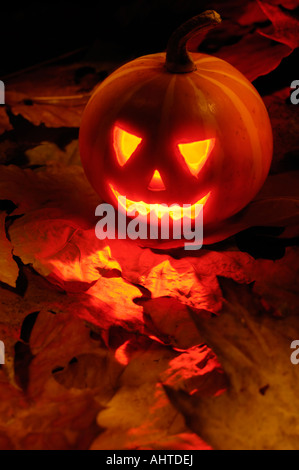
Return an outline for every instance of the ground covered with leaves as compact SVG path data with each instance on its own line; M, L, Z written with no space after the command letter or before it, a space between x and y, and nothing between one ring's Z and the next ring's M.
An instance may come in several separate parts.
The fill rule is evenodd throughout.
M0 108L0 338L6 345L6 364L0 367L0 449L299 449L299 407L297 390L299 367L290 363L291 342L299 338L299 173L298 110L290 101L290 83L297 78L291 64L298 64L298 0L245 1L240 9L233 0L217 8L225 19L221 27L208 35L203 47L230 62L246 75L262 94L273 125L275 151L270 175L256 199L231 221L226 240L189 253L183 250L155 251L128 240L98 240L95 236L94 210L100 201L85 178L78 150L78 129L85 104L98 82L119 65L119 60L90 61L81 57L72 57L11 76L6 82L6 105ZM196 40L190 46L197 49Z

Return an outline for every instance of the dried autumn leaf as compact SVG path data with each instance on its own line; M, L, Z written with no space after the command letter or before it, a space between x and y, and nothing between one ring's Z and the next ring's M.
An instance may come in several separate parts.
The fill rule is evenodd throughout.
M42 210L47 209L49 214L49 219L59 218L63 215L64 220L71 221L71 226L87 228L94 227L96 220L94 214L95 207L100 203L99 198L95 193L88 182L81 167L74 165L67 167L48 168L35 172L29 169L23 170L13 165L1 166L0 181L0 198L14 202L19 207L11 214L18 215L33 213L36 210L41 209L37 219L41 216Z
M191 260L205 295L205 304L201 303L201 308L215 312L219 312L222 305L221 300L221 292L217 281L216 276L229 276L235 281L239 283L248 283L255 282L254 291L260 295L268 302L285 315L294 314L298 311L299 305L298 291L299 289L299 250L295 247L291 247L286 250L285 256L281 259L277 261L261 259L256 260L246 253L242 253L235 249L216 252L212 251L203 253L203 256L199 260L193 259Z
M161 380L165 388L169 387L177 391L182 390L191 395L197 394L203 397L209 397L218 395L227 389L228 384L227 379L220 364L212 350L205 345L201 344L188 349L170 361L168 369L162 373Z
M230 63L252 81L275 70L282 60L290 54L298 45L298 20L292 12L287 12L280 7L264 1L249 1L245 2L229 2L224 5L220 3L212 6L223 16L223 23L209 34L206 43L211 48L212 54ZM201 50L201 45L198 49L198 41L196 37L191 41L191 51ZM286 0L287 8L295 8L295 2ZM284 5L283 0L278 3Z
M97 419L98 424L106 430L93 442L91 449L160 449L169 444L178 449L193 448L203 449L209 447L201 440L196 438L194 434L190 433L184 424L182 418L169 403L159 382L160 373L167 368L169 361L177 354L149 339L140 338L137 342L133 339L126 346L126 352L129 357L129 362L120 379L119 389L105 409L100 412Z
M51 289L44 280L28 271L28 290L23 298L14 292L6 291L1 288L0 325L1 338L5 339L6 349L6 363L0 370L0 391L1 395L0 414L0 442L3 449L87 449L92 441L100 432L94 420L97 414L113 396L118 378L124 367L116 360L113 353L104 346L102 340L92 336L84 321L80 320L73 310L67 311L66 306L69 301L63 293ZM77 296L76 307L82 309ZM55 308L55 301L59 304L62 311ZM39 307L40 311L31 312ZM47 307L51 310L42 309Z
M0 407L0 432L6 435L6 440L3 444L2 450L13 448L24 450L51 450L86 449L99 431L94 422L94 418L100 407L89 390L79 391L73 389L67 392L61 388L60 394L49 386L48 391L49 395L38 402L30 402L23 393L12 387L1 383L0 387L3 403ZM13 409L13 418L10 414Z
M153 441L149 440L142 444L143 445L138 445L138 441L136 442L137 446L135 449L146 450L207 450L211 450L211 447L207 444L194 433L187 432L184 432L170 436L164 436L158 435L154 437Z
M7 104L15 115L21 115L27 120L36 126L43 124L45 124L49 127L79 127L80 125L82 112L90 96L90 93L67 96L62 95L53 97L27 95L21 92L13 91L7 91L6 95L7 99Z
M262 36L256 32L244 36L238 43L228 46L223 47L214 55L228 62L235 67L246 76L248 80L253 81L262 75L266 75L277 68L283 58L288 56L293 51L287 46L280 43L273 45L271 40ZM254 57L254 62L249 60L248 57Z
M0 135L7 131L11 130L13 128L9 120L6 110L4 106L0 106Z
M141 278L141 282L147 289L151 291L154 297L171 296L185 296L185 298L192 302L192 298L191 294L192 288L196 282L196 277L193 269L188 260L181 260L177 261L175 260L167 259L161 262L152 268L148 275Z
M100 61L96 63L83 62L61 65L52 65L36 67L32 70L25 73L19 74L7 80L6 97L6 104L15 115L21 115L36 126L44 124L48 127L79 127L83 110L95 86L110 72L119 65L119 59Z
M10 242L6 237L5 226L6 213L0 213L0 281L5 283L13 287L16 287L16 281L18 277L19 270L17 265L13 258L12 253L12 246Z
M298 179L298 171L293 171L269 176L262 188L253 201L248 204L243 210L228 220L221 226L217 227L217 232L209 231L204 231L204 236L207 243L215 243L220 240L226 238L250 227L259 226L287 227L298 223L299 215L299 192L297 183Z
M86 293L86 301L90 306L92 312L99 312L95 315L89 311L86 319L107 328L108 324L116 323L124 324L133 329L142 326L142 308L131 301L136 297L141 297L140 290L120 277L120 267L117 261L112 258L109 247L104 243L96 239L93 232L93 238L97 246L89 245L90 237L77 233L73 234L73 229L61 219L50 220L50 229L44 233L43 228L45 220L41 217L34 217L32 224L19 225L17 221L11 228L11 234L14 245L14 251L22 260L26 264L31 264L35 270L52 282L70 293ZM106 315L100 320L101 314L98 309L102 304L109 305L111 316L105 308ZM27 221L31 216L26 216Z
M292 50L299 46L299 22L297 18L288 13L279 6L274 5L269 2L263 0L257 0L258 4L265 14L270 20L274 28L270 27L269 31L261 30L258 32L262 35L268 38L276 41L286 45Z
M54 313L42 310L38 315L30 336L29 346L34 357L29 367L30 379L26 392L32 397L36 397L40 394L47 394L50 389L54 389L53 379L62 386L68 388L75 388L79 390L90 389L97 393L97 399L104 401L110 399L115 392L114 387L118 377L124 368L115 360L113 355L102 345L91 338L90 331L79 318L69 312L52 314ZM69 383L70 377L72 381Z
M66 146L64 150L61 150L55 143L51 142L42 142L38 146L28 150L25 153L28 159L29 165L62 165L81 165L80 154L79 156L78 140L74 140Z
M86 75L81 76L82 64L70 64L72 65L51 66L38 68L18 76L9 79L6 88L6 104L15 115L21 114L26 119L36 125L44 124L49 127L79 127L82 112L90 96L91 91L99 79L95 71L92 67L88 67Z
M254 0L254 1L249 2L243 7L243 11L238 15L237 20L238 23L243 26L249 25L253 25L255 23L262 23L266 21L267 17L263 11L260 7L258 3Z
M125 240L113 240L109 240L109 245L113 258L117 260L121 267L122 275L126 280L134 284L141 284L143 278L144 280L155 266L169 258L168 254L155 253L148 249L129 239Z
M90 296L90 302L96 306L98 301L105 302L112 310L113 314L110 318L110 325L121 325L133 331L143 331L142 308L134 303L133 299L141 296L140 290L136 287L126 282L121 277L107 279L103 277L96 282L86 293Z
M144 321L147 328L150 332L166 345L170 345L174 348L185 349L200 343L201 339L198 333L194 328L190 318L187 306L183 304L176 299L171 297L159 297L161 298L148 299L139 304L143 306Z
M98 280L102 277L105 278L116 278L121 276L121 268L119 264L111 255L110 247L104 242L99 241L95 236L94 231L82 231L78 230L64 246L64 247L48 260L50 279L68 291L72 291L72 285L77 291L81 282L82 286L81 290L85 290L93 285ZM43 265L45 264L45 260L43 260Z
M216 397L203 397L198 393L191 396L183 390L176 391L170 387L165 387L173 404L185 415L188 425L216 449L297 449L299 444L299 435L297 431L299 417L298 412L298 398L296 392L297 370L290 360L290 342L298 337L299 329L299 315L285 317L269 315L265 309L261 298L253 293L251 286L234 283L231 279L219 278L220 285L227 304L221 315L215 319L205 320L193 314L191 314L201 335L216 354L228 376L229 390Z

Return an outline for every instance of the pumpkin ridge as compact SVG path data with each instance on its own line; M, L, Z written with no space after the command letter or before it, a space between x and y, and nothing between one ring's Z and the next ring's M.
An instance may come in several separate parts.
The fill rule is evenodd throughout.
M214 57L202 57L204 58L199 58L194 60L195 64L197 65L201 63L211 62L215 62L216 64L220 59L221 61L221 59ZM195 70L194 72L196 72Z
M215 131L215 137L217 137L217 144L220 150L219 155L219 161L222 163L224 159L225 152L222 143L221 134L221 130L218 121L211 111L209 113L209 117L212 123L212 127ZM188 77L188 82L189 81L192 87L194 92L195 100L197 100L199 96L205 100L208 110L209 108L208 103L208 99L205 93L205 88L199 87L195 80L195 76L193 74ZM219 178L221 174L221 165L219 165L218 169L215 174L215 179ZM206 128L205 119L203 119L202 122L203 127Z
M159 130L159 136L164 134L163 133L165 128L167 127L171 108L172 108L174 100L174 92L176 81L176 77L177 76L173 75L170 80L168 84L166 89L164 98L163 103L161 107L161 116Z
M204 72L210 72L218 74L229 78L241 84L254 94L254 96L260 100L263 104L264 106L264 103L262 99L253 86L249 84L244 80L241 78L235 76L218 70L206 69L204 69ZM195 73L207 79L209 78L209 75L205 75L205 74L198 70Z
M262 157L262 152L258 130L252 117L250 112L247 107L239 97L236 93L227 86L217 80L213 79L210 76L205 78L220 88L222 92L226 94L232 102L232 106L236 109L240 116L243 122L245 128L247 132L251 146L252 154L256 156L253 160L254 164L254 172L257 179L260 179L262 175L262 170L258 164ZM250 128L254 130L254 132L249 132ZM260 171L256 172L258 168Z
M141 82L137 82L134 87L133 87L125 94L122 97L118 103L117 110L118 108L118 113L125 107L128 101L137 93L144 87L146 87L150 82L159 81L161 77L153 76L148 79ZM115 114L115 109L113 113Z
M119 71L119 73L117 70L114 72L102 82L95 92L95 95L101 89L109 85L115 81L116 79L123 78L124 76L137 71L141 71L143 69L145 70L153 68L151 66L143 64L141 64L137 67L127 68Z
M194 75L193 77L192 75L187 77L188 82L190 83L193 90L195 96L195 100L197 100L199 95L201 99L204 99L206 104L207 108L209 108L208 104L208 100L205 94L205 90L199 87L198 86L196 82L194 80ZM213 125L212 126L216 131L217 136L221 135L220 134L220 128L217 120L211 112L208 114ZM207 127L205 123L205 119L202 119L202 126L206 131Z

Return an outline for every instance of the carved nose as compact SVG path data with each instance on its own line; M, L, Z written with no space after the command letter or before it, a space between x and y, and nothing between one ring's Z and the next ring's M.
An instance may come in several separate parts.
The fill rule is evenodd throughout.
M166 189L161 176L158 170L155 170L151 180L148 186L148 189L154 191L161 191Z

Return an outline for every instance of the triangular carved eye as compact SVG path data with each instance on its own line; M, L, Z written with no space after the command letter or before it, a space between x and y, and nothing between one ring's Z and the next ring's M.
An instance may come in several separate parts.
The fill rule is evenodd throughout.
M113 145L119 165L122 166L127 162L139 145L142 140L143 139L132 134L117 126L115 126L113 132Z
M207 160L209 156L212 151L215 144L215 138L195 142L178 144L179 151L184 158L186 163L188 166L191 173L196 177L200 171Z

